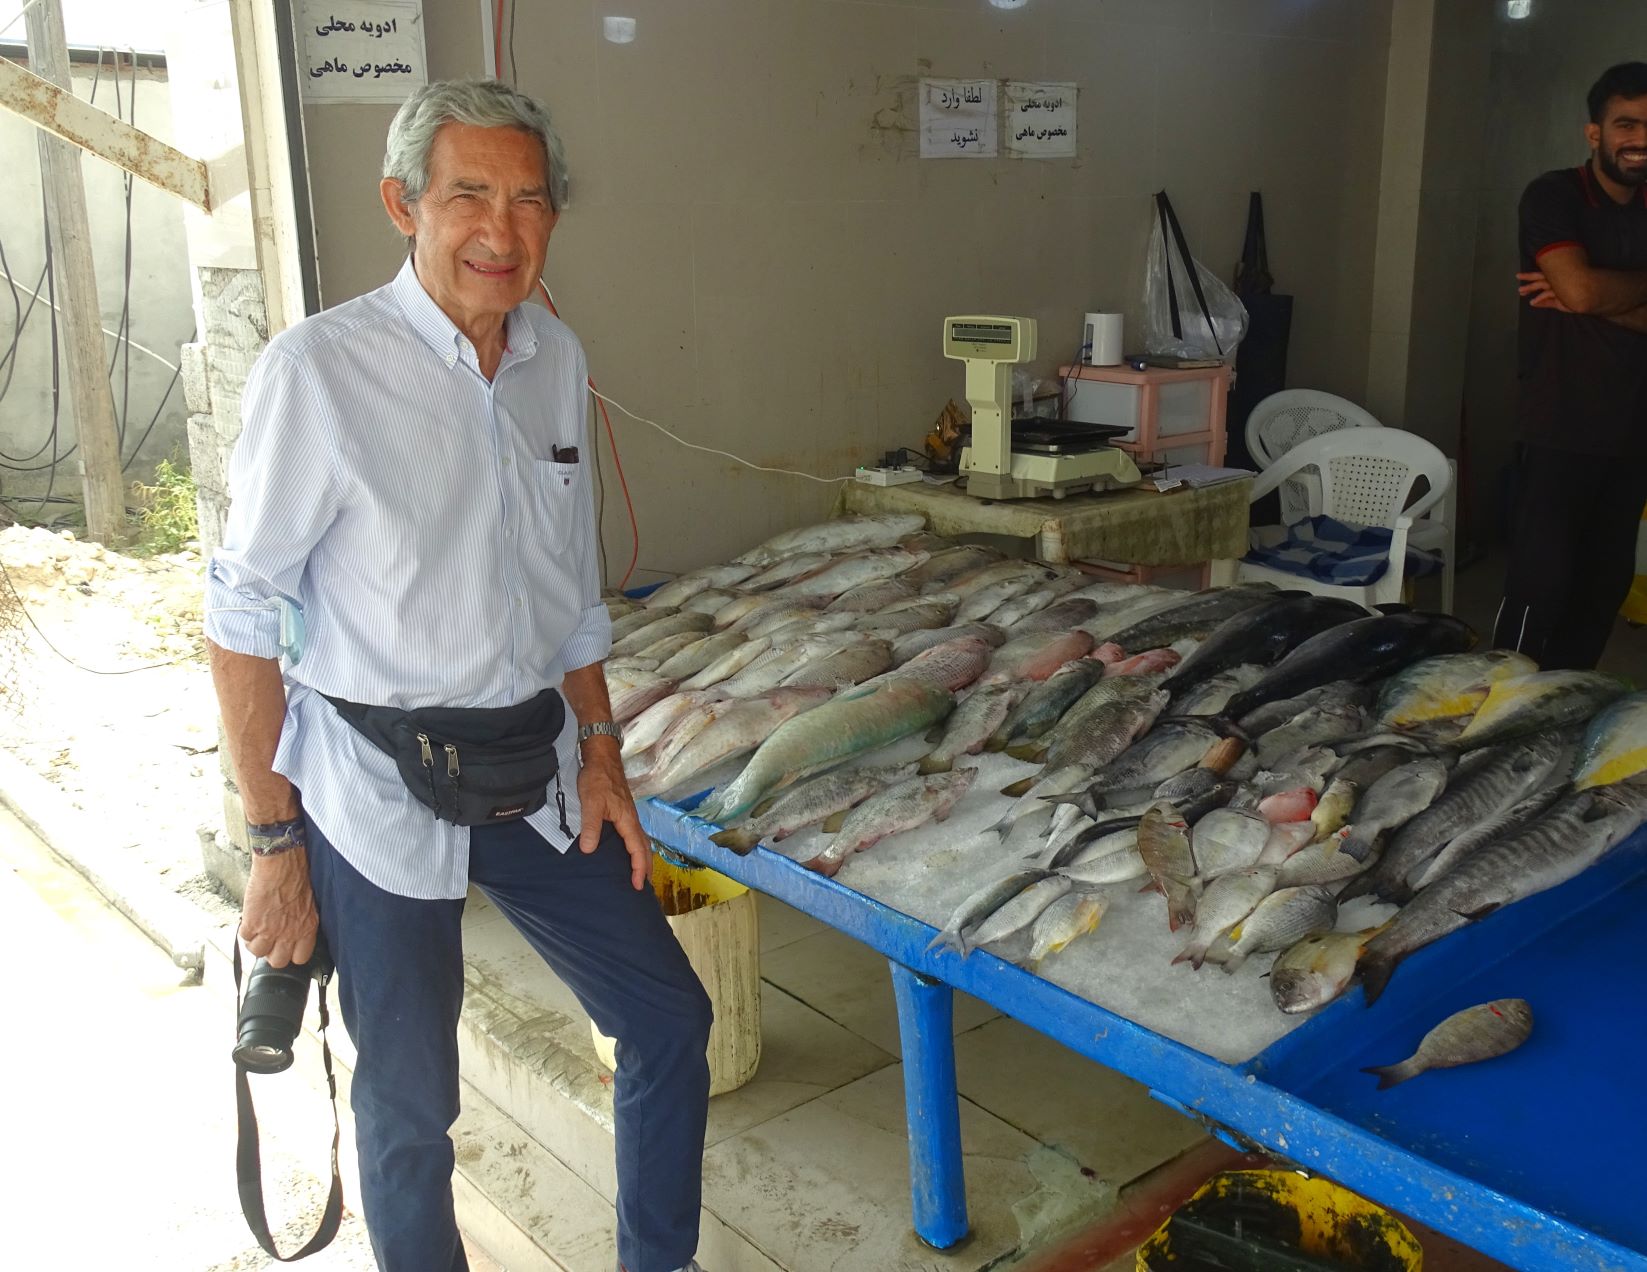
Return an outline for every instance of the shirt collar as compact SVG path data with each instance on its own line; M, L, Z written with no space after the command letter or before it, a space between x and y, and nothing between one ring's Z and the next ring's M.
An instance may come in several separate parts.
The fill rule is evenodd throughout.
M468 340L427 292L416 275L413 258L409 255L390 286L415 333L451 368L466 351L472 358L473 352ZM505 360L529 357L537 351L537 338L529 322L518 306L505 317Z

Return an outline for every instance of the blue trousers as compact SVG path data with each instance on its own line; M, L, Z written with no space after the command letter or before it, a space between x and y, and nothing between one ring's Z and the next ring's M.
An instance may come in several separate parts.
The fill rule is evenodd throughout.
M709 1075L705 1049L712 1016L709 1000L649 890L635 891L629 881L630 862L619 835L607 823L596 853L559 852L522 820L471 831L470 877L571 989L603 1033L618 1040L614 1095L619 1259L630 1272L670 1272L687 1264L696 1250ZM457 1028L464 987L461 923L464 901L410 899L381 890L357 873L311 821L308 826L310 874L322 931L336 965L337 1003L357 1053L352 1090L364 1216L381 1272L465 1272L467 1267L453 1213L454 1150L448 1132L459 1111Z

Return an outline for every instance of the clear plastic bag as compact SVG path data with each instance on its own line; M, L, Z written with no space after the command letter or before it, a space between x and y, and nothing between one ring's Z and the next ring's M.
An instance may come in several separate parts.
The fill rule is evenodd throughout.
M1144 301L1145 349L1150 354L1189 358L1219 358L1233 363L1237 346L1247 330L1247 310L1229 287L1192 256L1166 194L1156 194L1156 216L1147 257Z

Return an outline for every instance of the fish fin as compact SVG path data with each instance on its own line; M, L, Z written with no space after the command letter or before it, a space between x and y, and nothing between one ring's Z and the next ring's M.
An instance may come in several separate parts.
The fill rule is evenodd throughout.
M1356 862L1365 862L1370 855L1376 840L1359 836L1352 832L1343 838L1339 845L1339 851L1351 856Z
M752 809L750 814L752 818L759 818L764 816L778 800L776 795L764 799Z
M718 831L710 837L711 841L740 855L747 855L759 841L759 836L749 827Z
M803 867L828 877L833 877L841 867L844 860L821 854L810 859L800 862Z
M1413 1067L1413 1061L1409 1060L1394 1065L1367 1067L1360 1072L1375 1075L1379 1078L1377 1090L1386 1090L1415 1076L1424 1070Z
M998 739L993 736L987 739L983 749L992 753L999 753L1005 750L1011 739Z
M1021 797L1029 791L1034 783L1035 777L1028 777L1012 783L1001 789L1000 793L1005 796L1013 798Z
M917 767L919 773L925 775L950 772L953 768L953 760L938 757L933 754L922 758Z
M1171 965L1176 965L1183 962L1189 962L1198 971L1204 962L1205 946L1197 947L1196 943L1192 942L1182 949L1171 961Z
M925 741L931 745L936 745L942 738L946 727L942 724L937 724L930 728L925 735Z
M1338 895L1340 904L1373 891L1377 885L1376 880L1370 875L1364 874L1351 879Z
M1357 971L1362 982L1365 1001L1368 1006L1374 1004L1384 991L1396 965L1395 960L1387 956L1366 954L1358 964Z
M1472 910L1462 910L1454 908L1453 913L1471 922L1475 922L1485 918L1502 907L1502 903L1497 901L1491 901Z
M1023 743L1011 742L1001 749L1010 757L1028 762L1038 763L1043 760L1048 748L1037 741Z
M851 810L842 810L831 815L822 822L821 828L824 833L834 834L839 832Z

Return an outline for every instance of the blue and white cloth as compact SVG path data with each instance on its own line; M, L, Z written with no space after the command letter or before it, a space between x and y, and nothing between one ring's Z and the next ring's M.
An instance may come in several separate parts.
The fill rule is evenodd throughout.
M474 348L424 290L409 260L391 284L303 321L275 338L250 372L243 401L244 426L230 466L231 509L224 538L208 569L205 633L221 647L257 657L283 657L288 707L274 766L300 790L305 808L346 860L375 885L408 898L458 898L467 893L469 830L438 820L406 791L392 761L345 723L321 694L390 707L501 707L524 701L609 652L611 624L599 594L590 460L556 462L571 447L587 458L586 359L573 332L537 305L521 305L506 318L507 349L491 382L482 375ZM578 829L576 722L569 713L558 747L569 825ZM554 799L527 821L561 850L568 847Z
M1247 562L1337 586L1368 586L1382 578L1387 571L1393 535L1389 528L1364 526L1321 515L1287 526L1281 540L1267 545L1255 543L1243 559ZM1404 577L1411 578L1431 573L1441 568L1439 554L1409 546L1406 553Z

